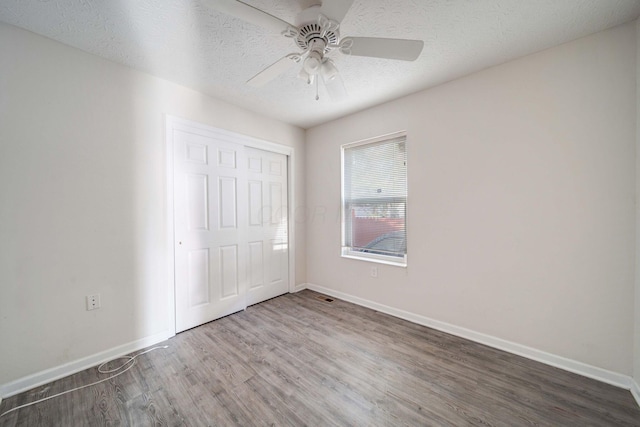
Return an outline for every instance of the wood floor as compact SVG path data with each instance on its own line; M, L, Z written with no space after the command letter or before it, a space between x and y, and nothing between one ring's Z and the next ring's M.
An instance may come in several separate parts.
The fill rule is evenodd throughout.
M133 426L155 425L224 426L228 425L327 426L423 426L468 425L501 426L533 425L606 426L640 425L640 411L630 392L345 302L338 300L327 302L318 294L308 290L282 296L251 307L246 310L182 333L167 342L170 347L140 356L134 368L113 380L16 411L0 418L0 426L82 426L86 425ZM5 400L0 404L0 413L22 404L94 381L102 376L91 369Z

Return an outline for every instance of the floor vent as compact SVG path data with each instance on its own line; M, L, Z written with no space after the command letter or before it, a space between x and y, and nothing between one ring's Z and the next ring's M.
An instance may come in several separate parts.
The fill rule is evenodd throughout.
M316 296L316 299L326 302L328 302L330 303L334 301L333 299L323 295L318 295L320 296Z

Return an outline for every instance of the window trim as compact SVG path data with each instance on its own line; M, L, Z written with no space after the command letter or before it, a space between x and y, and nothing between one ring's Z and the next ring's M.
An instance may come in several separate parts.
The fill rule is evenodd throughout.
M378 254L366 253L346 247L345 242L346 238L345 234L346 230L345 205L345 168L344 166L345 150L359 146L373 144L388 141L399 138L404 138L405 148L406 150L408 140L406 130L395 132L375 137L344 144L341 145L341 157L340 161L341 171L341 199L340 206L341 228L341 257L345 258L390 265L407 268L407 252L402 258L400 257ZM408 168L407 170L407 195L405 198L405 236L406 234L407 226L408 184ZM409 162L407 157L407 168Z

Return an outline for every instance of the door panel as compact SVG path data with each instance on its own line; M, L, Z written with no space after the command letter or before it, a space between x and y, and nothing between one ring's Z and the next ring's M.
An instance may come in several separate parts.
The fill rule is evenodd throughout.
M249 273L250 281L247 299L247 305L254 304L287 292L289 288L288 273L288 228L287 215L288 211L287 202L287 156L256 149L247 149L250 204L248 234L250 243L249 250L251 260Z
M187 254L188 258L188 275L187 279L189 292L189 306L193 307L200 305L210 303L209 288L209 249L205 248L191 251Z
M264 268L263 241L256 241L254 242L249 242L249 288L251 289L262 286L264 282Z
M182 331L243 309L247 306L286 293L289 288L288 274L287 197L287 156L246 147L239 143L193 132L174 130L174 203L176 332Z
M237 189L236 178L223 176L225 177L219 177L219 198L218 205L220 222L219 227L222 229L237 229L237 199L236 201Z
M187 206L187 226L189 230L208 230L209 226L208 221L209 217L208 202L208 176L205 174L187 174L186 178Z
M224 299L239 295L239 285L238 281L239 277L238 264L238 245L232 245L219 248L220 254L220 281L222 285L222 293L221 298Z
M246 226L240 226L248 221L246 215L247 207L237 202L246 199L245 173L238 168L244 147L239 145L192 133L176 131L174 135L174 184L175 238L176 330L179 332L246 308L246 270L241 262L245 256Z
M252 180L248 182L249 188L249 226L254 226L262 227L262 210L263 206L262 199L262 182Z

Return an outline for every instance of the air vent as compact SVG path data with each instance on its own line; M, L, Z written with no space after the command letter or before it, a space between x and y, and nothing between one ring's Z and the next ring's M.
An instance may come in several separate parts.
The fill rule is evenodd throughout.
M315 298L324 302L326 302L330 303L334 301L333 299L328 297L324 295L319 295L315 297Z

